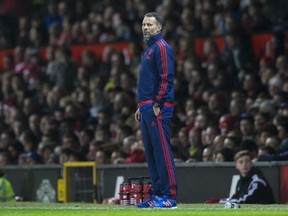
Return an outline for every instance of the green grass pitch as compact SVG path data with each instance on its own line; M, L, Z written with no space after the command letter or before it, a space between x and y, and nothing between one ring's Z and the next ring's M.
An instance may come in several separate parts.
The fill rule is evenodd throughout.
M168 216L183 216L187 215L196 216L212 216L216 215L227 216L236 216L240 215L247 216L261 216L288 215L288 205L243 205L238 209L224 209L224 205L220 204L179 204L177 209L138 209L133 206L125 206L113 205L95 204L73 203L64 204L58 203L20 202L15 203L0 203L0 215L3 216L95 216L101 215L106 216L114 216L112 215L121 216Z

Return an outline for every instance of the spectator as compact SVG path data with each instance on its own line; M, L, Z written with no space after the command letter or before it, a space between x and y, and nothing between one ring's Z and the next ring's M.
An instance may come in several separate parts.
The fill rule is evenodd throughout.
M127 136L123 138L123 142L120 144L122 144L121 148L122 147L121 149L123 153L123 154L126 158L129 154L130 156L131 150L131 148L134 143L138 141L134 135L129 135L131 136Z
M286 117L285 120L278 125L277 127L278 133L278 137L281 141L280 146L280 150L282 154L279 155L283 155L283 156L287 154L288 150L288 122Z
M68 161L69 162L81 162L86 161L83 155L80 153L76 151L72 151L69 156Z
M262 93L262 87L259 78L256 74L248 73L249 74L245 74L243 77L242 87L246 93L247 97L256 98Z
M40 122L41 116L38 114L37 113L30 115L30 116L28 120L29 121L28 125L29 123L29 129L33 134L36 137L37 141L40 141L41 139L41 137Z
M171 138L171 145L174 158L174 162L184 162L188 157L187 158L186 145L185 147L179 138Z
M241 119L241 114L245 112L245 103L242 98L236 98L238 99L233 99L231 100L229 105L229 109L231 116L237 120L239 120L240 117Z
M146 162L146 157L143 142L134 142L132 146L131 147L130 153L128 157L127 158L126 157L124 162L127 164L132 163L142 163Z
M276 94L280 93L282 89L283 83L283 82L282 78L275 76L271 78L270 78L268 82L268 91L270 96L272 97Z
M62 30L57 39L57 42L56 42L59 47L63 47L69 45L71 45L73 43L72 26L73 25L72 18L68 17L65 17L62 22Z
M224 144L225 136L220 134L220 135L215 136L214 141L213 139L213 143L212 146L213 144L213 149L216 151L220 150L220 148L221 150Z
M255 140L256 132L255 134L254 125L254 118L252 116L247 113L242 113L240 117L240 130L242 135L242 139L244 140L248 139L253 140Z
M273 193L271 188L268 182L264 177L260 170L253 167L252 159L248 151L239 151L235 156L235 164L236 168L240 173L240 179L237 184L236 189L236 193L227 201L235 203L258 204L271 204L275 203Z
M111 157L111 164L121 164L125 161L124 160L123 152L119 151L120 150L116 150L112 152Z
M240 146L241 151L242 150L247 150L249 153L253 161L254 160L258 157L259 146L258 148L258 145L256 144L257 143L251 140L243 140Z
M55 64L55 68L52 70L52 74L49 74L49 78L56 86L63 87L65 90L70 91L75 87L76 77L77 72L76 71L76 64L72 58L70 49L65 48L61 50L59 50L56 54L56 58L57 64Z
M12 156L9 151L0 151L0 165L1 167L9 165L13 165L13 160Z
M95 154L95 162L98 164L105 164L110 163L110 159L109 161L110 157L109 158L108 153L101 149L100 149L96 151Z
M29 131L26 131L20 134L22 135L19 136L19 140L23 146L24 148L24 152L28 153L29 152L36 152L36 151L38 147L38 145L36 137Z
M269 125L258 132L258 135L256 139L257 144L260 146L265 144L268 137L277 136L278 131L277 130L276 126L271 124L271 126L269 123Z
M226 104L226 99L224 94L220 92L213 92L209 97L208 102L208 106L210 113L215 120L218 121L222 114L226 112L226 110L225 110L227 106L225 106Z
M9 74L13 73L14 65L14 56L11 54L5 54L2 59L3 65L3 73L8 72Z
M89 151L89 146L92 141L93 141L93 132L92 130L88 128L84 128L84 129L80 131L79 137L79 141L81 149L80 151L83 155L87 155Z
M202 161L205 162L212 162L213 160L213 148L210 146L209 146L205 148L204 149L202 153Z
M26 116L29 117L34 114L36 114L40 112L40 108L37 98L31 97L26 97L25 99L24 97L23 106L23 111Z
M147 2L124 1L120 11L116 2L111 1L95 3L96 10L91 10L94 3L77 1L68 5L66 1L56 1L52 0L38 7L41 15L32 10L30 14L14 13L7 19L5 12L0 18L0 46L7 42L7 46L14 45L14 55L4 54L0 77L1 86L0 97L1 133L7 129L14 129L16 135L5 149L12 153L17 158L22 151L17 140L23 131L30 130L37 138L37 143L49 140L59 143L59 131L61 136L67 132L79 134L87 127L93 130L93 140L101 140L109 146L115 140L118 128L126 124L132 127L131 135L136 136L138 126L131 122L131 112L135 103L135 83L140 65L140 59L143 49L141 28L134 24L148 9L160 11L166 21L162 33L175 51L176 59L175 94L175 117L172 121L172 137L178 137L185 148L183 155L184 160L189 159L188 133L191 129L205 133L210 130L210 126L218 123L221 135L213 140L213 147L217 150L224 146L224 137L236 136L243 141L250 140L262 144L270 138L271 146L275 146L277 156L284 154L278 150L274 134L268 134L265 128L288 114L286 106L287 100L287 51L284 47L284 25L277 20L288 21L283 15L286 7L280 8L271 16L267 16L278 4L271 6L269 2L233 1L179 1ZM254 53L248 37L259 31L272 31L274 38ZM74 47L68 47L75 43L82 44L112 42L103 46L103 52L92 47L74 55ZM205 34L203 50L199 50L199 44L194 44L194 38ZM128 42L128 47L120 51L118 45L113 42ZM198 143L198 145L211 145L211 138ZM218 41L225 39L224 49ZM67 116L73 117L73 123L66 120ZM214 34L223 38L213 39ZM61 151L58 145L53 151ZM180 148L174 147L174 152L178 152ZM268 47L274 40L273 48ZM244 111L251 116L245 117ZM201 148L200 159L203 153ZM274 51L275 56L270 54Z
M90 77L98 72L98 64L95 53L91 50L87 49L88 50L84 50L81 54L81 62L83 67L86 68L87 72L88 72L88 76L90 76Z
M273 149L273 153L274 151L276 155L277 154L280 152L280 139L276 136L271 136L273 137L269 137L266 139L265 146L269 147Z
M189 38L194 36L197 31L198 33L200 29L200 25L199 20L196 19L193 13L192 9L188 8L189 7L184 7L180 17L181 21L181 25L177 27L177 34L182 37L185 38Z
M58 15L57 10L57 3L54 1L49 1L47 5L47 10L44 19L45 26L46 26L48 30L50 26L53 25L59 25L59 27L62 23L62 18Z
M54 150L57 144L52 142L48 141L47 142L43 142L39 143L38 147L37 152L41 157L43 162L43 164L48 164L57 163L59 162L58 159L54 153Z
M195 128L194 128L190 130L188 136L188 141L189 145L188 147L189 157L187 161L185 162L190 162L201 161L202 159L202 155L203 147L201 141L201 132L199 129Z
M231 114L224 114L220 117L219 121L219 125L220 131L222 135L226 135L235 128L236 123L235 122L235 118L233 118Z
M201 29L199 32L199 36L205 36L203 37L207 36L206 37L211 35L213 28L213 14L212 14L208 12L203 12L205 13L201 13L200 19L200 23Z
M227 75L223 67L219 62L221 60L215 60L215 61L208 64L207 67L207 76L212 86L211 87L211 88L216 90L217 91L221 91L229 89L229 85L225 82L225 78Z
M19 156L19 159L18 164L21 165L27 165L32 166L36 164L41 164L43 163L42 158L37 152L27 152L29 153L24 153Z
M19 31L18 29L17 41L17 45L25 46L29 45L29 32L30 24L29 20L27 16L23 16L19 18L18 27Z
M95 131L94 136L94 140L96 141L100 141L106 143L111 143L112 141L111 131L109 129L109 125L98 125Z
M213 144L213 142L216 136L220 134L220 132L218 128L219 127L213 126L209 126L204 130L203 129L201 137L202 143L202 145L205 147L212 146Z
M247 32L264 32L270 29L270 24L268 20L267 20L265 16L263 16L262 11L261 4L253 3L248 6L247 11L243 13L242 18L242 25L243 29Z
M223 146L224 148L228 148L232 150L232 152L236 153L234 152L238 151L239 147L240 147L241 141L238 137L234 136L227 136L224 140Z
M70 154L72 153L72 150L68 148L65 148L61 149L59 156L59 163L60 165L64 165L64 163L69 161Z
M216 162L229 162L233 161L234 152L229 148L225 147L223 147L223 148L215 152L214 155L213 161Z
M276 58L275 66L277 70L277 75L275 75L281 79L286 79L287 77L288 61L287 56L283 55L281 55Z
M64 149L70 149L74 151L78 151L80 146L78 138L74 133L70 133L68 132L64 134L63 134L62 138L62 142L61 147Z
M9 129L6 129L8 130L4 130L1 134L0 139L0 150L8 150L9 146L11 146L16 143L16 140L15 135L13 131Z

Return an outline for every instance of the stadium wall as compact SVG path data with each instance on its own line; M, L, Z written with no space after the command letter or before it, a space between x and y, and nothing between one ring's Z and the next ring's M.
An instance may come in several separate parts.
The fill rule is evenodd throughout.
M177 165L178 193L178 202L183 203L202 203L212 197L219 198L228 198L230 192L232 179L234 175L238 175L233 163L224 163L214 164L200 163L190 164L182 163ZM15 194L23 197L27 201L56 202L57 192L57 187L58 179L62 177L62 168L60 165L42 166L38 165L29 167L13 166L2 167L1 170L4 171L14 187ZM148 171L146 165L142 164L133 164L129 165L99 165L97 169L97 201L100 202L106 198L114 197L116 187L117 177L121 176L125 179L132 177L148 176ZM271 185L276 199L277 203L288 203L288 162L274 162L266 163L256 163L256 166L260 168Z

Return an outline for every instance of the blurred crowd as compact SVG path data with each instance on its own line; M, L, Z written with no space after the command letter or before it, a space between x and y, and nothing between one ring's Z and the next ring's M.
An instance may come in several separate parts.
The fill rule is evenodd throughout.
M0 49L13 49L13 54L3 55L3 68L0 74L0 166L9 165L60 164L69 161L95 161L99 164L142 163L146 161L139 125L134 119L134 113L137 109L136 96L137 81L141 58L141 54L145 48L141 31L141 23L145 13L155 11L165 18L162 35L172 45L176 57L175 80L175 106L174 117L171 123L171 144L176 162L217 162L232 161L236 152L245 149L251 152L254 161L288 160L288 60L285 48L285 37L288 9L288 1L274 0L161 0L147 1L143 0L63 1L29 1L32 7L8 7L10 2L17 2L14 6L24 1L11 0L7 1L1 0L0 5ZM274 56L256 56L252 51L249 36L256 33L272 33L274 43L273 48ZM94 52L88 48L81 53L81 62L76 61L72 56L71 47L76 44L91 45L101 43L106 44L101 58L97 58ZM206 38L203 48L203 56L197 56L194 47L194 39L200 37ZM124 41L128 43L128 52L117 52L110 44ZM220 51L218 45L211 38L216 36L223 37L225 41L225 49ZM45 46L45 55L40 51Z

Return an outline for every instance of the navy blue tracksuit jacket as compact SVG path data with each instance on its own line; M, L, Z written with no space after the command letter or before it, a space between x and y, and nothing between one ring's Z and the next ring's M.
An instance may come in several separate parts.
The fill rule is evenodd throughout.
M172 49L162 37L160 33L147 41L147 47L142 58L139 80L138 81L138 106L141 113L141 129L146 155L147 162L152 183L152 192L156 195L163 195L167 196L171 199L176 199L176 191L177 189L175 171L175 166L170 141L170 133L169 122L173 115L174 101L174 54ZM155 103L160 107L160 114L156 116L152 108Z

